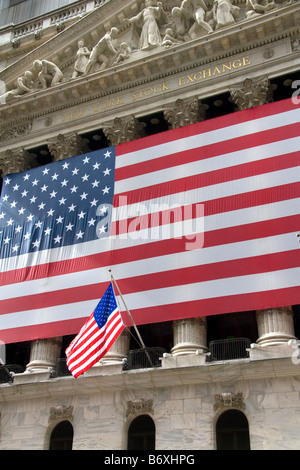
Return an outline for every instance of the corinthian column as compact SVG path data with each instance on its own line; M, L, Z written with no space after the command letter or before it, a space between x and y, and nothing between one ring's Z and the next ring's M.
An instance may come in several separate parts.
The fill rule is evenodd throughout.
M31 342L31 350L30 361L26 368L27 372L39 372L46 371L49 375L51 369L55 367L57 359L60 355L61 343L61 338L53 338L55 339L38 340ZM35 155L31 154L22 148L9 150L0 155L0 168L3 176L13 173L16 173L29 170L33 166L35 165ZM16 377L15 381L17 384L17 381L22 379Z
M275 346L286 344L290 340L295 338L294 334L293 313L291 307L283 307L279 308L272 308L257 311L257 324L259 337L256 343L260 346ZM240 86L231 91L231 98L236 105L238 110L242 110L272 102L275 88L266 77L259 77L253 79L247 78Z
M123 360L127 359L130 345L130 330L126 327L121 334L113 344L107 354L97 363L90 369L85 373L85 376L101 375L105 367L105 374L110 373L113 371L120 373L123 367Z
M112 145L116 145L138 139L144 136L144 123L140 122L133 116L122 118L115 118L113 122L103 127L103 131L111 146ZM123 359L127 358L130 346L130 328L125 328L121 334L113 344L108 352L98 364L102 366L117 365L122 365Z
M174 345L171 351L172 356L176 356L193 355L200 351L202 352L207 350L206 330L206 317L200 318L193 318L173 321L173 343ZM164 118L168 121L170 129L173 129L196 123L196 122L205 121L207 105L203 105L196 96L193 99L187 100L178 99L175 103L173 107L167 108L164 112Z
M129 349L130 339L130 332L128 328L127 328L123 330L123 331L117 339L113 344L109 351L104 357L102 361L102 363L107 364L113 364L122 362L124 358L127 358Z

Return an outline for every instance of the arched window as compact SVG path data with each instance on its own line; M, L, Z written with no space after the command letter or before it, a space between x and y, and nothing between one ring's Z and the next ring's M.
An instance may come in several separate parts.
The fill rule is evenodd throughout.
M128 450L155 450L155 425L152 419L149 415L140 415L134 419L131 423L129 427L128 434Z
M51 434L49 450L72 450L73 438L73 428L72 424L68 421L63 421L56 425Z
M228 410L221 414L217 421L216 426L216 430L217 450L250 450L250 441L249 432L248 421L245 415L241 411L232 409L233 410Z

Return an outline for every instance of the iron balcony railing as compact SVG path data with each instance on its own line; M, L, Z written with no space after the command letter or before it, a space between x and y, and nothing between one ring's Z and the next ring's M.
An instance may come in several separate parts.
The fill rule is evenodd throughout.
M133 369L153 368L161 366L161 359L166 351L164 348L158 347L149 347L145 348L130 350L127 361L125 361L123 368L128 370Z
M11 364L7 365L1 365L0 368L0 384L13 382L13 378L14 374L16 374L23 373L25 369L23 366L16 364Z
M6 366L1 365L0 368L0 384L12 382L13 380L9 370Z
M166 349L159 347L148 347L150 348L145 348L130 350L127 358L123 360L123 370L150 368L155 368L161 366L161 359L166 351ZM71 374L66 364L66 358L59 358L56 364L56 369L52 375L54 377L61 377L70 376Z
M234 338L232 339L214 340L209 343L209 352L207 356L207 361L209 362L225 360L230 360L244 358L248 358L249 354L248 350L252 344L249 338ZM129 351L128 357L123 362L123 370L154 368L161 367L161 359L166 351L166 349L159 347L147 347L149 348L134 349ZM55 376L57 377L70 376L71 374L66 364L66 358L60 358L57 363Z
M209 353L207 357L208 362L225 360L229 360L245 358L249 358L249 351L247 350L251 345L251 340L247 338L231 338L233 339L214 340L209 343Z

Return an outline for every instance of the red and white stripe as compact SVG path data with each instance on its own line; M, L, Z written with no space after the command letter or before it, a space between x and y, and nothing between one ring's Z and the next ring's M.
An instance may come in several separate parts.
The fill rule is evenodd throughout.
M94 313L92 313L77 335L66 350L67 360L67 366L74 377L77 377L88 370L102 358L110 349L113 344L124 328L124 325L118 308L116 308L109 316L105 325L99 329L94 317Z
M300 108L288 100L258 107L117 146L114 208L111 237L94 242L1 261L0 280L0 340L8 342L76 333L95 306L99 293L105 290L110 280L111 268L136 324L157 322L183 318L290 305L300 303L300 247L296 235L300 230ZM121 312L126 324L131 324L125 312Z

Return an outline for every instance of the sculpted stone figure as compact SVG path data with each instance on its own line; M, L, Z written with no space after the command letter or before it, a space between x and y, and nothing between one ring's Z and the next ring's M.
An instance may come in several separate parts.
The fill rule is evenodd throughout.
M34 86L33 75L30 71L26 71L25 74L17 79L17 88L10 91L8 91L1 96L2 101L1 102L9 101L14 99L19 98L25 94L30 92L34 90Z
M125 42L120 44L120 48L116 58L114 59L113 64L116 64L130 57L131 53L131 48Z
M171 19L172 27L172 28L176 37L180 40L186 40L190 39L187 34L192 24L191 23L190 18L186 18L183 14L183 13L180 7L174 7L172 10L171 14L172 20Z
M84 46L84 42L82 40L78 42L78 48L75 65L74 66L74 70L72 76L72 78L76 78L78 76L82 75L85 71L89 60L90 54L90 52L88 48Z
M208 7L206 5L205 0L183 0L180 7L174 7L172 10L172 19L175 24L175 29L179 38L182 37L185 39L192 39L200 36L206 34L214 32L212 28L206 20L206 15L208 11Z
M145 0L145 8L137 15L125 21L129 22L132 28L132 37L134 45L138 49L145 50L153 48L161 45L162 39L160 29L160 25L164 23L168 23L168 18L166 12L163 10L162 3L155 0Z
M118 53L119 47L117 39L118 33L118 29L114 27L102 37L94 47L92 50L87 64L83 75L87 75L91 69L94 64L98 62L100 63L100 71L108 67Z
M177 44L181 43L182 41L175 39L173 34L173 30L172 28L168 28L166 29L166 33L164 36L162 41L162 45L165 47L170 47Z
M264 5L261 0L246 0L246 15L247 19L249 17L263 14L275 8L276 6L274 2L273 1L269 2L268 0Z
M63 80L63 74L59 67L53 63L49 61L45 60L39 61L41 60L36 60L33 64L33 73L37 75L38 79L41 84L43 89L55 86Z
M215 23L215 29L217 29L234 24L239 14L240 8L231 4L230 0L215 0L213 6L213 15Z
M206 20L205 22L205 16L208 9L206 5L204 0L192 0L193 5L194 9L194 17L197 24L199 26L206 32L210 33L214 30L212 28Z

